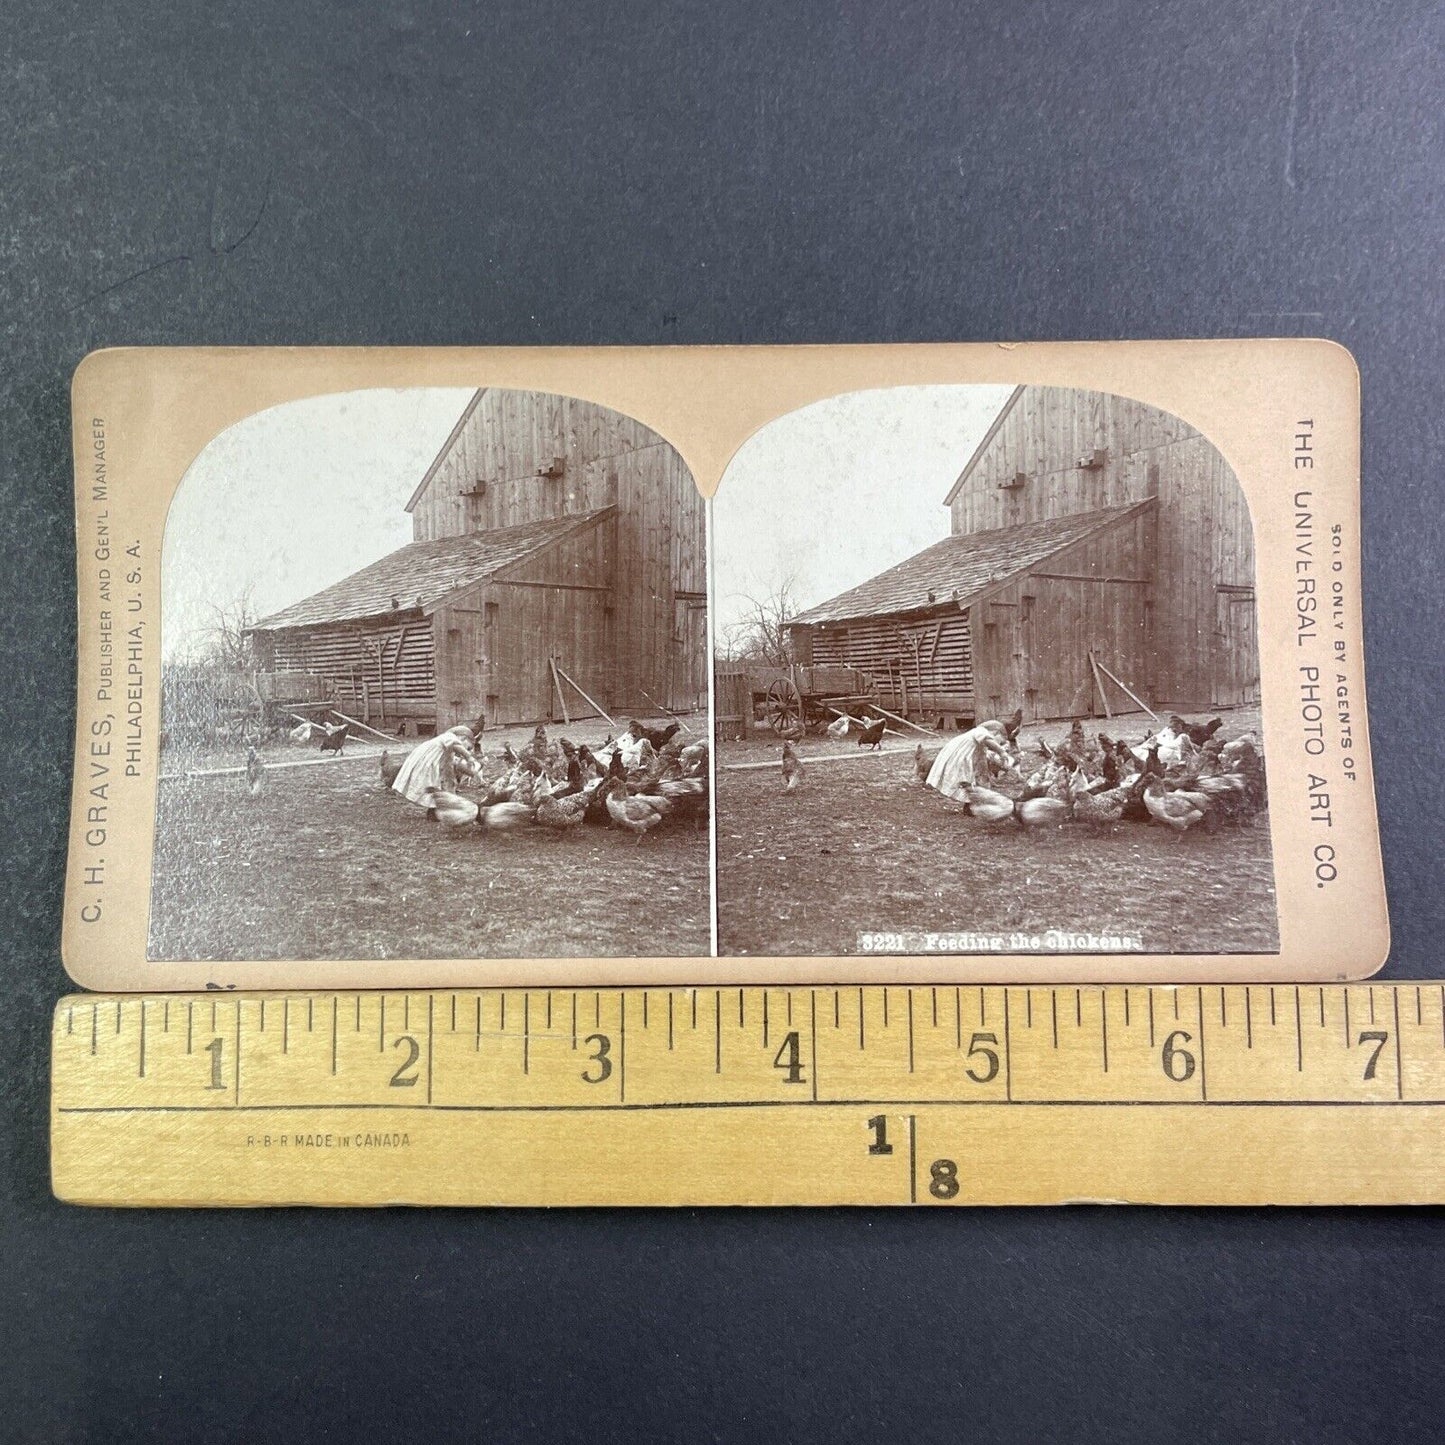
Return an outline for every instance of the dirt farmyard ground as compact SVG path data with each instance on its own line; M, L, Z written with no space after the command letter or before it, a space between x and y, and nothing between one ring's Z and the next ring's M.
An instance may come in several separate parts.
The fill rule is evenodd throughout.
M1139 937L1150 952L1271 952L1279 946L1268 815L1262 814L1249 826L1176 834L1162 826L1130 823L1097 833L1079 824L1026 833L1015 824L984 824L916 779L913 741L933 752L939 741L888 737L893 753L823 763L823 754L857 753L855 744L811 737L795 745L804 762L803 782L794 794L783 794L776 768L731 772L728 765L778 758L778 744L764 740L722 744L718 751L718 938L723 954L848 954L858 952L860 932L921 931L1042 934L1050 929ZM1224 736L1260 731L1257 709L1227 714ZM1147 719L1090 726L1132 740L1143 737ZM1067 725L1025 729L1026 750L1036 736L1061 741Z
M453 831L427 821L423 811L380 785L380 743L348 744L345 756L304 767L268 768L260 797L249 798L242 775L190 777L185 770L243 764L234 754L163 758L163 773L181 775L160 784L152 894L150 957L167 959L362 959L551 956L662 956L707 954L710 942L708 834L689 825L663 828L643 838L587 825L559 835L536 826L497 835L472 827ZM319 758L316 748L273 743L262 754L269 764ZM504 739L519 747L531 729L486 734L485 751L496 752ZM600 742L606 728L581 723L567 734L579 742Z

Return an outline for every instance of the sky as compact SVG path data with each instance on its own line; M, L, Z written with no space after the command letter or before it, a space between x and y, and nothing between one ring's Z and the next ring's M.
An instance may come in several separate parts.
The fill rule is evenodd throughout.
M411 519L404 506L468 403L471 389L418 388L342 393L293 402L255 414L227 430L209 444L184 475L168 514L162 560L163 656L175 659L205 645L216 607L229 609L249 590L255 616L265 616L339 580L412 540Z
M765 426L739 449L720 482L713 504L714 628L717 639L748 610L747 596L766 596L791 572L799 610L837 595L949 535L949 515L943 500L1012 390L1011 386L932 385L851 393L800 409Z

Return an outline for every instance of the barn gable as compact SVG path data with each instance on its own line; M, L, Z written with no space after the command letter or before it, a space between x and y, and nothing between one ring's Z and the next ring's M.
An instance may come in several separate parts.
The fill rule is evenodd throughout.
M584 398L489 386L476 392L407 504L416 541L433 541L615 507L615 590L607 658L590 658L590 674L598 683L605 666L613 693L640 711L660 705L687 710L702 705L707 690L706 621L705 504L682 457L667 440L634 418Z

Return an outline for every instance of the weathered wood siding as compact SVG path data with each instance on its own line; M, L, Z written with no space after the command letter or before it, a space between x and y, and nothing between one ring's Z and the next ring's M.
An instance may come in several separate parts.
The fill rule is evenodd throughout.
M434 659L431 623L425 616L415 616L407 620L383 619L292 629L257 635L264 671L279 673L308 673L321 678L342 710L373 724L432 720L435 694Z
M1004 718L1021 706L1027 719L1074 717L1103 712L1089 662L1089 651L1148 701L1152 578L1156 508L1149 508L1107 532L1063 550L972 609L977 718ZM1135 709L1108 681L1110 707L1117 711Z
M954 611L923 617L878 617L809 628L809 661L818 665L840 665L858 669L866 675L884 706L918 715L971 715L974 704L973 648L968 614Z
M706 600L704 505L689 471L672 445L633 419L587 401L553 394L487 389L475 400L413 502L414 537L422 541L617 505L611 665L607 671L578 672L578 681L601 700L601 691L625 710L654 713L657 703L679 708L693 707L707 691L705 650L693 656L695 620L679 612L678 603Z
M1083 390L1029 387L1021 392L950 505L954 533L984 530L1140 500L1153 494L1159 498L1156 548L1152 658L1146 669L1153 695L1147 699L1186 709L1234 700L1258 700L1258 669L1253 602L1221 604L1222 589L1253 589L1255 560L1253 530L1246 499L1232 470L1211 442L1181 418L1129 399ZM1102 452L1102 467L1081 466L1097 452ZM1253 671L1253 696L1234 696L1249 691L1243 680ZM1010 485L1021 472L1023 485Z
M585 531L562 541L542 555L498 572L490 581L450 599L435 615L438 726L443 728L471 720L484 710L490 723L505 724L563 717L549 662L553 657L605 708L614 705L614 593L616 518L607 518ZM592 712L574 691L566 689L566 708L572 718Z

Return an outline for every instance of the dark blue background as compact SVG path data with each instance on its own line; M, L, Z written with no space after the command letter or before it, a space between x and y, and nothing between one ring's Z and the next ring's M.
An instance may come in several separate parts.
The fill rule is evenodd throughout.
M10 0L0 30L0 456L3 527L5 872L0 881L3 1237L0 1250L0 1439L715 1439L1424 1440L1440 1435L1442 1245L1439 1215L1423 1212L610 1213L122 1214L59 1208L45 1182L46 1018L64 981L57 946L73 699L73 560L67 382L86 350L116 344L816 342L1315 334L1349 345L1363 369L1367 637L1372 717L1399 977L1441 975L1441 639L1442 7L1426 3L785 3L302 4L297 0L181 5Z

